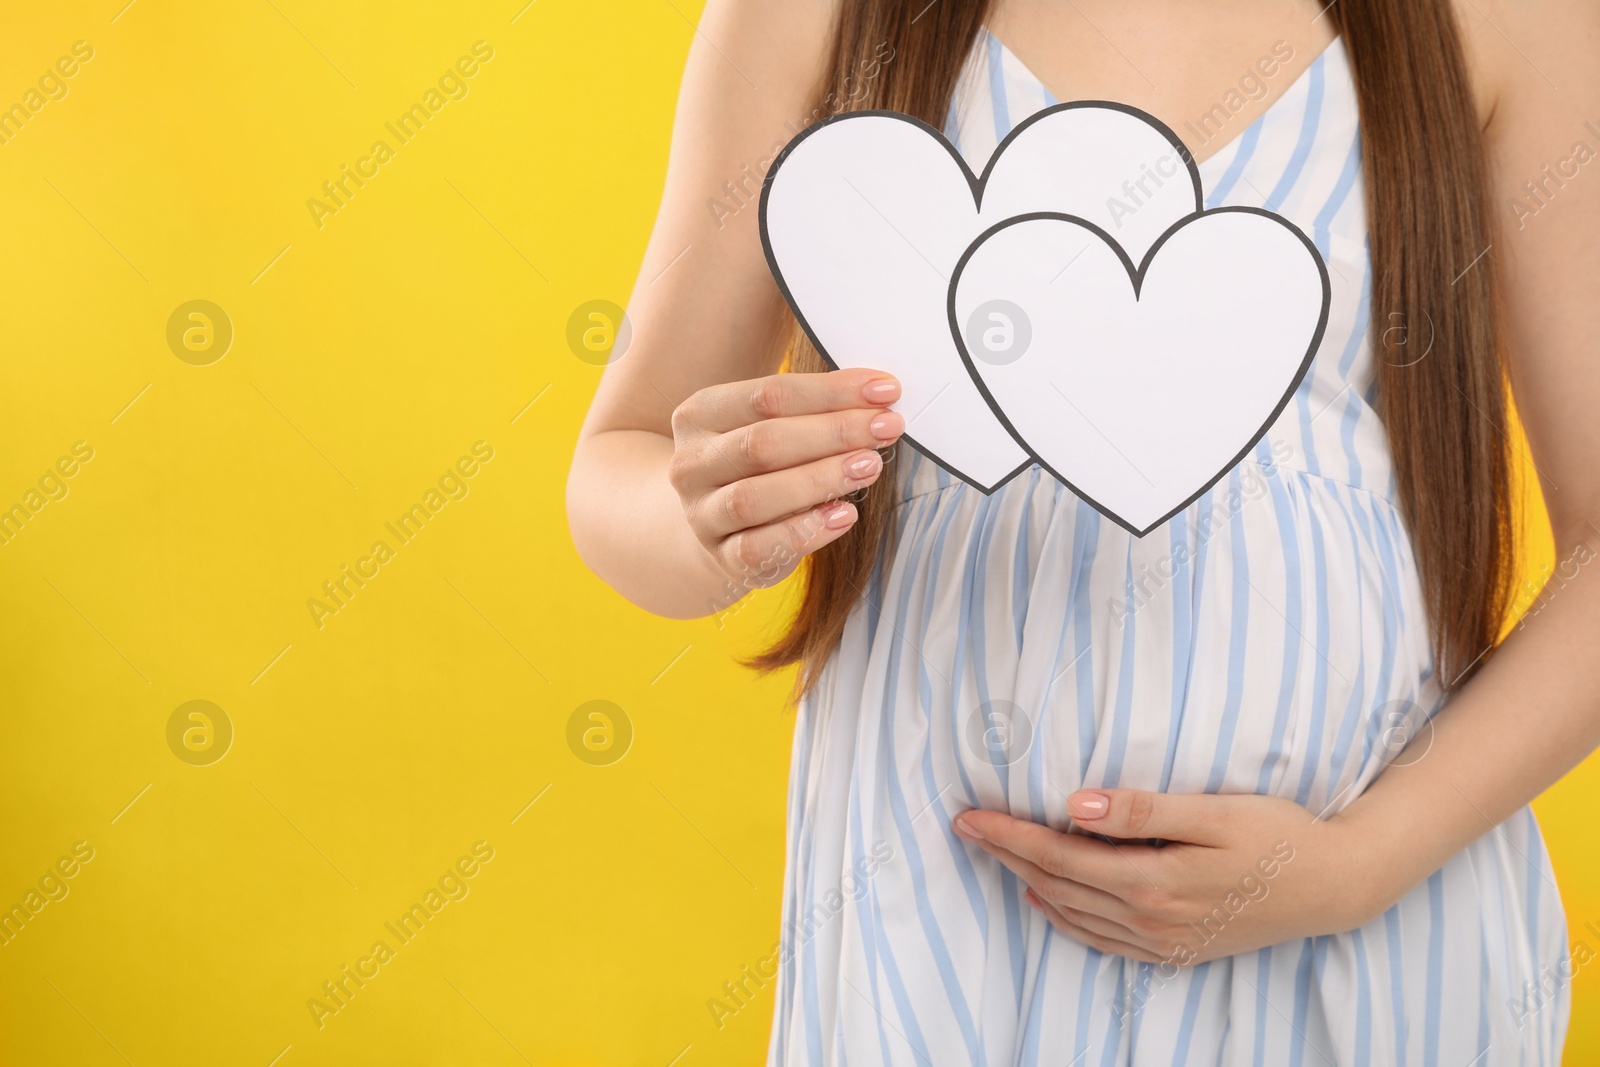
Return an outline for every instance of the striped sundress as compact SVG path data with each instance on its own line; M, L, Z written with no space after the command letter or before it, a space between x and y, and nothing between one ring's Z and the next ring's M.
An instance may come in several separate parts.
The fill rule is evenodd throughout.
M1544 1065L1558 1062L1569 1012L1565 915L1531 810L1492 829L1370 924L1343 934L1299 940L1179 970L1103 954L1057 932L1024 902L1020 881L949 828L957 812L983 806L1065 829L1067 794L1084 786L1283 795L1320 814L1347 806L1440 706L1423 602L1375 401L1371 290L1357 102L1346 50L1336 40L1254 124L1208 132L1231 141L1199 167L1207 204L1268 207L1310 235L1328 264L1333 296L1327 332L1299 391L1249 459L1168 524L1138 540L1034 466L988 497L903 446L893 544L816 689L800 706L791 772L783 925L770 1063L789 1065L1193 1065ZM1056 101L995 37L981 34L955 96L946 132L976 172L1015 123ZM1195 128L1177 131L1202 156Z

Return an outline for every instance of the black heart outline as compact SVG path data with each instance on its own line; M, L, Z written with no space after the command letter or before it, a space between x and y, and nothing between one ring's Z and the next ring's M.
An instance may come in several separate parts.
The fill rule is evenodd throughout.
M947 313L960 357L992 412L1036 463L1104 516L1140 539L1194 503L1246 457L1276 421L1304 379L1320 347L1327 325L1331 304L1330 277L1323 257L1303 231L1284 217L1266 209L1241 205L1199 210L1173 224L1153 244L1137 267L1121 246L1104 229L1080 217L1056 212L1038 212L1016 216L989 227L966 249L953 270L947 296ZM1243 448L1193 494L1142 531L1093 498L1043 460L1015 428L989 390L966 347L964 334L958 327L955 307L956 293L963 271L972 256L988 239L1005 228L1025 222L1043 219L1072 222L1092 232L1107 244L1127 269L1137 303L1146 273L1159 249L1179 230L1203 218L1226 213L1246 213L1259 215L1277 222L1298 238L1308 251L1318 271L1322 289L1321 313L1306 352L1285 392L1259 429L1253 433Z
M1057 104L1034 113L1013 128L996 147L980 175L974 175L955 146L930 124L904 113L880 109L841 113L813 123L795 136L775 158L764 179L758 213L760 237L767 265L782 295L809 340L831 370L841 369L816 335L785 282L772 247L767 225L768 203L773 181L783 164L802 142L825 127L840 122L869 117L889 118L913 125L932 137L947 151L968 183L977 211L982 209L982 196L991 172L1011 142L1032 125L1058 112L1089 108L1118 111L1139 119L1159 133L1176 149L1189 174L1194 189L1196 214L1203 210L1203 191L1198 169L1190 150L1169 126L1141 109L1114 101L1082 100ZM939 466L986 495L991 495L1038 460L1024 444L1025 460L991 486L983 485L927 448L908 431L901 437ZM991 410L996 409L980 382L978 386ZM955 337L958 351L966 359L959 336ZM1015 439L1017 434L1002 417L1002 423ZM957 263L964 263L975 242Z

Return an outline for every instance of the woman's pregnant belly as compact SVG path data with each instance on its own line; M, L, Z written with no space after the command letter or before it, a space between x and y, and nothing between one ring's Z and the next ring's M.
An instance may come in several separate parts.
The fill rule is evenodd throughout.
M948 809L981 805L1064 827L1066 795L1081 786L1117 786L1174 792L1248 792L1286 796L1319 813L1344 807L1425 727L1439 700L1414 564L1400 514L1382 497L1308 474L1246 462L1180 517L1141 539L1122 531L1045 474L1029 471L991 497L957 487L913 498L901 506L892 562L882 573L873 600L845 637L863 648L842 649L832 683L861 687L860 745L882 759L891 753L900 779L936 789Z
M1028 471L991 497L957 486L911 496L897 511L898 539L798 720L791 783L783 927L772 1062L989 1063L1031 1062L1036 1053L1098 1064L1473 1062L1487 1046L1531 1063L1551 1060L1566 1024L1565 987L1527 998L1567 955L1560 901L1530 812L1472 844L1383 915L1346 934L1292 941L1163 976L1060 935L1022 902L1022 884L994 859L951 833L952 816L977 805L1065 829L1065 797L1080 785L1279 794L1320 813L1348 805L1395 755L1438 702L1419 590L1399 515L1380 497L1305 473L1249 464L1168 527L1135 540L1047 477Z

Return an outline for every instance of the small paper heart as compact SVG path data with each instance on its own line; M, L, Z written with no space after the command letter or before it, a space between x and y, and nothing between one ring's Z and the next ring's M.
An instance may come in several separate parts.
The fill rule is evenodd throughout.
M1059 213L1035 213L1006 220L983 233L957 265L948 294L949 323L965 363L997 417L1039 464L1122 527L1141 537L1193 502L1249 453L1287 404L1309 367L1327 324L1330 290L1326 266L1303 232L1272 212L1231 206L1194 214L1171 227L1136 264L1108 233L1087 219Z

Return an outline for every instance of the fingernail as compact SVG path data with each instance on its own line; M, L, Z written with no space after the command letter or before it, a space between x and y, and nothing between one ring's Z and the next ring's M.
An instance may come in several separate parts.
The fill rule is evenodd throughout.
M875 439L887 441L900 435L902 423L900 416L887 412L874 418L870 424L870 430Z
M875 451L865 453L848 462L845 467L848 477L855 479L863 479L876 473L881 467L882 461L880 456Z
M1076 819L1093 820L1105 816L1109 810L1109 797L1102 793L1089 791L1080 791L1069 797L1069 807L1071 815Z
M963 816L958 816L955 820L955 826L962 835L978 840L984 840L983 835L975 829L969 821Z
M823 513L823 519L825 526L831 529L841 529L850 525L855 520L855 509L847 502L838 502L827 508Z
M863 387L862 392L863 397L870 403L879 404L891 403L900 397L900 387L899 382L891 378L879 378L872 381Z

